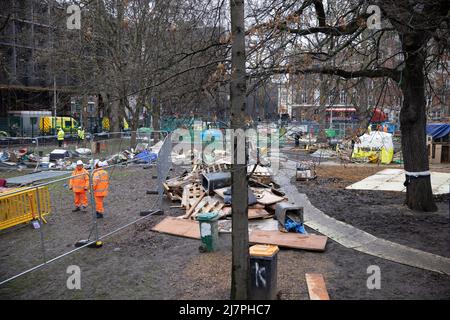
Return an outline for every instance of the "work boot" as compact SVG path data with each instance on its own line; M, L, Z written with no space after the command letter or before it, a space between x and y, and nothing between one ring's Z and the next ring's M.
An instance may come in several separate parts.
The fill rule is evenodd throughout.
M96 212L96 217L99 218L103 218L103 214L98 212Z
M86 206L82 206L81 209L83 212L86 212L87 207Z
M79 209L81 208L77 207L76 208L71 211L73 212L77 212L81 210Z

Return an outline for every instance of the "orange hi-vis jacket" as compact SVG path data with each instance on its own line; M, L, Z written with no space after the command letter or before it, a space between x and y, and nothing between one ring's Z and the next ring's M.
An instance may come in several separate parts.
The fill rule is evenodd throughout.
M99 169L93 172L93 185L94 195L98 197L107 196L108 194L109 180L107 171L106 171L102 169Z
M69 185L75 193L81 193L85 192L85 188L88 189L89 187L89 174L87 170L83 168L80 170L76 168L75 169L72 173L72 177L74 177L70 179Z

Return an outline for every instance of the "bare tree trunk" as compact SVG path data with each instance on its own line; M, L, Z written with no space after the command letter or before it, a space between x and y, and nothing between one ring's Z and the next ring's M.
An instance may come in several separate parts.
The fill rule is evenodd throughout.
M234 133L233 142L232 189L232 272L231 299L247 299L248 295L249 267L248 236L248 217L247 213L248 201L248 190L246 158L247 148L237 145L245 142L245 139L238 139ZM230 0L231 12L232 48L232 71L230 89L231 111L231 127L235 133L237 129L244 129L246 104L245 99L246 95L245 44L244 5L244 0ZM238 155L240 150L245 150L245 155ZM242 156L244 156L244 163L240 164L242 161Z
M152 125L153 131L160 131L161 129L160 125L161 109L161 104L159 100L160 97L158 96L156 103L152 103ZM153 134L154 143L158 142L160 137L159 133L154 132L156 133Z
M154 131L160 130L160 118L161 106L159 102L156 102L152 107L152 126Z
M135 110L135 112L133 112L132 118L130 122L131 136L130 145L134 148L136 145L137 132L138 128L138 124L139 110ZM137 120L136 118L137 116Z
M131 128L131 138L130 145L134 147L136 146L136 133L138 129L139 123L139 116L141 112L144 103L146 99L144 95L139 95L136 105L135 109L133 111L132 118L130 122Z
M401 82L401 87L404 97L404 101L401 111L400 118L402 137L402 147L405 171L412 172L425 172L429 170L429 163L428 154L426 146L426 121L425 98L425 78L424 74L425 54L424 46L426 42L421 35L410 35L404 37L404 50L407 56ZM424 175L417 178L407 176L407 189L406 202L407 206L413 210L422 211L436 211L437 208L434 202L431 185L430 176Z

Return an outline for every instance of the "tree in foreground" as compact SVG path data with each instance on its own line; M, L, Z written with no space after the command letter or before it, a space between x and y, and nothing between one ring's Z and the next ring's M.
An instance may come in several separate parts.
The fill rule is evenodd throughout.
M260 44L253 52L265 51L265 59L252 70L253 77L269 76L276 74L322 74L335 76L344 79L367 78L383 78L392 80L402 92L403 100L400 115L403 157L406 174L406 203L409 208L420 211L437 211L432 194L426 138L426 108L425 93L429 71L441 63L440 59L448 56L449 13L450 1L444 0L331 1L314 0L298 1L276 1L251 2L253 15L248 18L255 22L247 33L251 37L257 38ZM386 43L392 38L396 42L395 50L386 52Z

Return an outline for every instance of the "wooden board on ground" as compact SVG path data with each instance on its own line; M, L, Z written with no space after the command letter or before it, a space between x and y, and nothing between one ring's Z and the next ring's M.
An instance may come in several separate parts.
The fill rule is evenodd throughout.
M328 294L323 276L320 274L305 274L308 289L310 300L330 300L330 298Z
M280 247L284 247L296 249L300 249L314 251L324 251L326 246L327 238L326 236L318 235L305 235L297 233L282 233L284 232L269 230L271 231L259 230L253 230L249 235L249 242L257 244L268 244L277 245Z
M196 239L200 239L200 232L198 222L190 220L183 219L179 219L174 217L167 217L151 229L154 231L178 236Z

